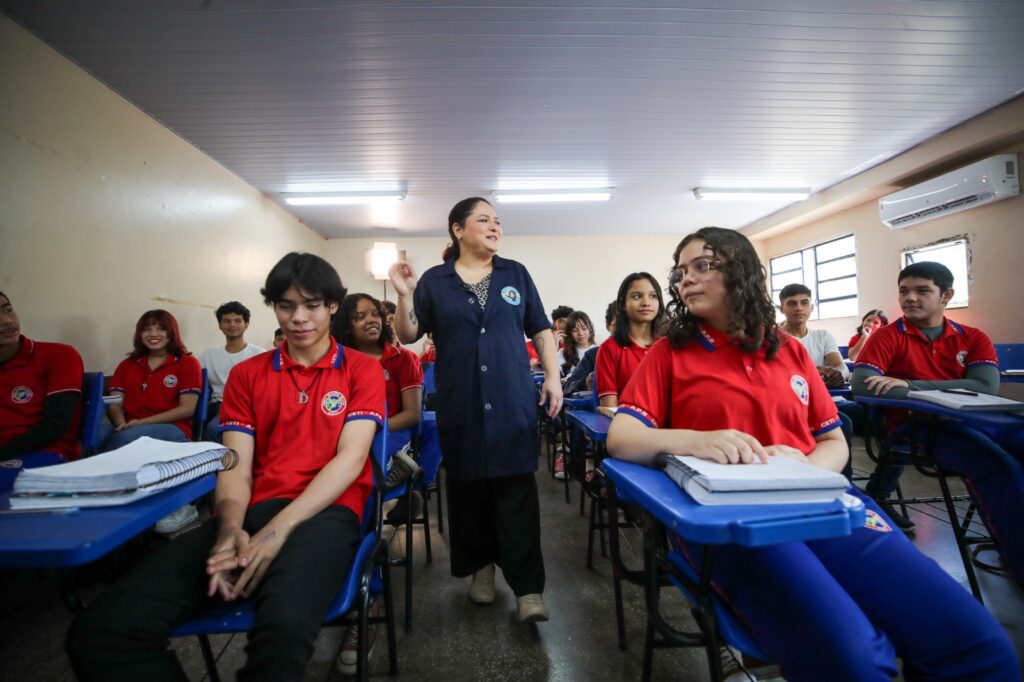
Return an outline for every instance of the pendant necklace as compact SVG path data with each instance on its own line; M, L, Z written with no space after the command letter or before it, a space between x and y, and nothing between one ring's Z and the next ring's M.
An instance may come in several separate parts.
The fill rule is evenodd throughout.
M321 368L317 368L312 380L305 389L301 388L296 379L292 371L287 371L288 376L290 377L298 392L297 401L300 404L304 404L309 402L309 396L307 392L313 385L317 379Z

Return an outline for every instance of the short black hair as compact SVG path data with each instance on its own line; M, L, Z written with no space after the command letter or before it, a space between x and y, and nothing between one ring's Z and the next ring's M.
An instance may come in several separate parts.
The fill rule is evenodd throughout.
M247 325L250 321L250 310L238 301L230 301L218 307L215 314L219 324L222 320L223 316L227 314L237 314L243 317L244 321Z
M284 333L282 329L280 328L276 328L274 334L275 339L278 338L282 338L284 337Z
M282 258L272 269L268 275L264 286L260 291L266 305L272 305L281 300L288 289L293 286L316 298L322 298L326 304L341 304L347 293L336 270L324 259L316 255L308 253L291 252Z
M803 284L799 283L791 283L782 288L779 294L779 300L780 304L784 302L785 299L802 294L810 297L812 294L811 290Z
M897 284L908 278L916 278L925 279L933 281L942 293L953 287L954 279L953 273L944 265L940 263L931 261L921 261L909 265L902 269L898 275Z
M396 304L392 301L385 299L380 301L381 305L387 314L396 314L397 310Z
M571 307L563 305L559 305L553 310L551 314L552 322L557 321L555 320L566 318L574 312L574 309Z

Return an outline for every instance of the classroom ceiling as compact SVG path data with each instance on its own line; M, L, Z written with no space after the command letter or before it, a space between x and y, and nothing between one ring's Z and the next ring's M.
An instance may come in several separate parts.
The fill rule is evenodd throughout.
M506 234L565 234L680 233L708 224L739 228L789 202L697 202L690 191L697 186L753 188L827 187L1024 92L1024 1L839 0L646 0L626 8L621 0L487 0L334 2L301 0L0 0L4 12L276 202L287 192L406 190L407 199L396 205L285 208L325 237L441 235L450 206L463 196L489 195L496 189L614 187L614 199L604 204L499 205Z

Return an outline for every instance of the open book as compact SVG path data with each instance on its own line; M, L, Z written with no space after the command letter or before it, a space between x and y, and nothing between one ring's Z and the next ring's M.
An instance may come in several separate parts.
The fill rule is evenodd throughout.
M237 453L213 442L177 443L143 437L119 449L73 462L20 471L15 481L10 499L11 509L44 509L70 507L119 505L128 503L145 496L201 477L209 473L232 468L237 462Z
M908 398L931 402L952 409L964 411L1005 411L1024 410L1024 403L998 396L958 389L948 389L944 390L927 390L921 391L913 390L908 392Z
M721 464L690 456L684 457L665 455L665 472L697 502L704 505L819 503L839 499L849 485L845 477L813 465L782 457L770 457L768 463L738 464Z

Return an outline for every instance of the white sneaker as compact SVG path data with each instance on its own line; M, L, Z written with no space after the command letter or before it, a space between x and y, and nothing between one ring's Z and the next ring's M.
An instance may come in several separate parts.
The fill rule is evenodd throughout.
M474 604L483 605L489 605L493 603L495 599L495 566L492 564L480 569L474 573L469 591L469 598Z
M532 623L549 621L550 615L549 611L545 605L541 594L537 593L533 593L517 597L518 617L521 622L527 622Z
M194 505L189 504L180 508L174 512L160 520L155 526L155 531L161 534L168 535L177 532L198 521L198 512Z

